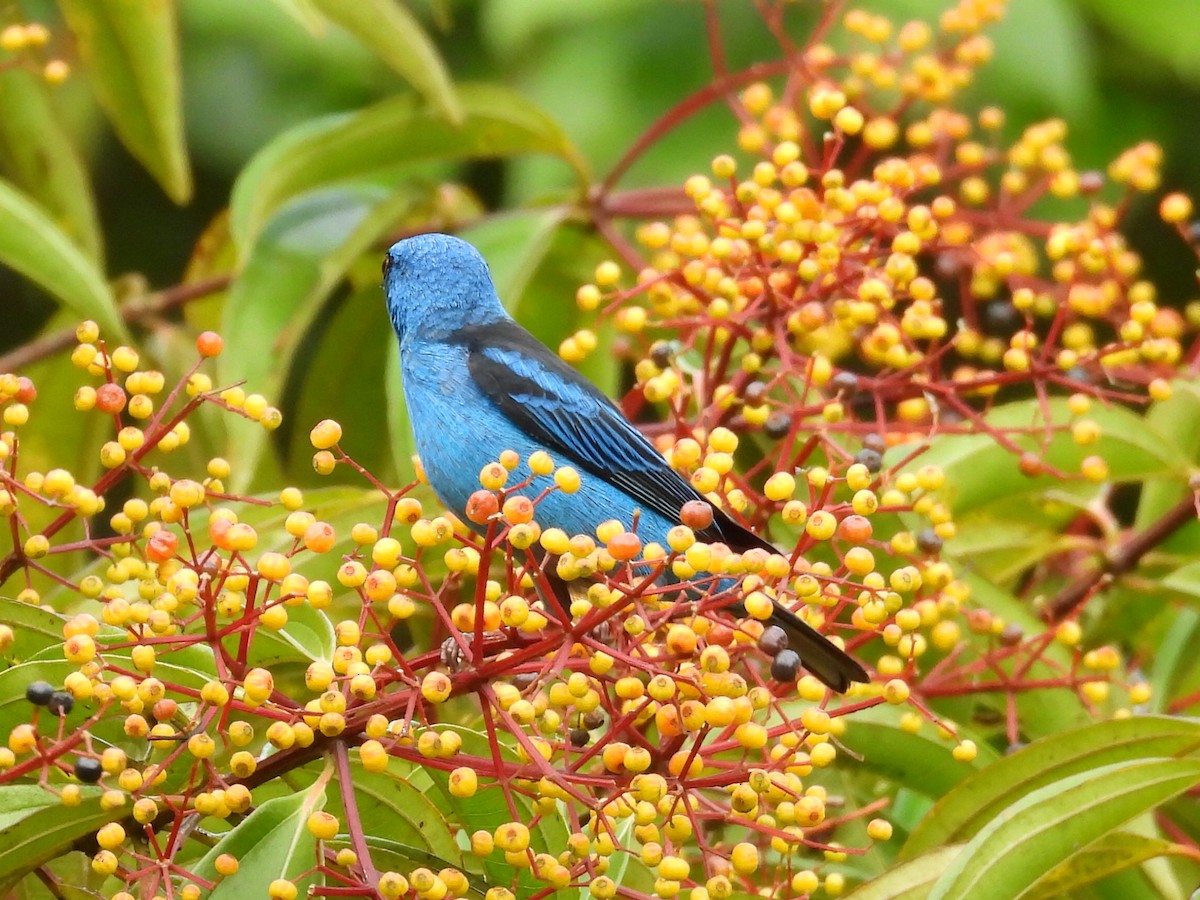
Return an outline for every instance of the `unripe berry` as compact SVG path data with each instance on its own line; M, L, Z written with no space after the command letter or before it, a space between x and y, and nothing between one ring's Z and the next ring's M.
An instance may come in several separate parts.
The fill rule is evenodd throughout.
M458 767L451 772L449 778L449 789L452 795L458 798L469 798L474 796L478 788L478 778L475 770L468 767Z
M340 826L337 817L325 811L316 811L310 815L306 823L307 830L318 840L332 840L338 833Z

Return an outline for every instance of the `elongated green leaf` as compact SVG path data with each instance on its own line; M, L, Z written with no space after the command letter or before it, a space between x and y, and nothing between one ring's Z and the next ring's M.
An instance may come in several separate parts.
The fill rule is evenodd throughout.
M1018 752L997 761L965 781L942 799L909 838L900 854L902 858L912 858L941 844L970 839L1016 800L1073 775L1109 765L1129 764L1148 757L1163 758L1183 756L1200 750L1200 722L1160 716L1138 716L1127 719L1106 721L1059 733L1035 742Z
M1109 31L1151 58L1169 65L1178 76L1194 85L1200 83L1200 63L1190 38L1200 27L1200 7L1188 0L1160 0L1142 10L1120 0L1089 0L1086 9L1104 23Z
M1018 799L977 833L934 885L929 895L932 900L964 900L981 896L1020 897L1044 875L1094 841L1139 814L1200 783L1200 759L1143 758L1131 763L1119 762L1061 778Z
M396 0L356 0L350 4L342 0L309 0L323 14L352 34L436 107L443 117L456 124L462 121L462 110L456 98L450 76L435 47L412 14Z
M1152 859L1177 853L1183 850L1178 845L1162 839L1128 832L1115 832L1106 835L1072 856L1040 879L1029 894L1030 900L1049 900L1070 895L1072 891Z
M847 900L924 900L933 885L962 850L962 844L953 844L932 850L915 858L891 867L883 874L861 885L846 895Z
M1200 600L1200 562L1191 562L1170 573L1162 579L1162 587L1166 589L1179 592Z
M331 659L335 645L334 629L327 616L307 603L287 607L288 622L279 632L264 628L257 629L250 646L247 665L272 665L280 662L291 661L307 664L314 661Z
M42 206L89 259L99 261L102 257L100 228L91 187L81 157L53 107L46 81L24 67L12 66L0 70L0 108L5 112L0 118L0 169Z
M462 866L462 852L456 842L445 812L435 804L434 799L414 786L407 777L414 766L393 759L387 771L374 773L356 769L353 787L361 821L372 823L371 830L375 836L405 844L431 853L448 865ZM331 788L331 802L341 803L341 785ZM357 750L352 757L357 761Z
M1050 537L1106 488L1098 484L1046 476L1030 478L1020 472L1016 455L986 433L940 437L914 465L938 465L946 472L946 483L938 493L954 511L960 537L946 543L946 551L951 557L969 559L971 568L1002 584L1063 546ZM987 427L1008 434L1017 446L1037 452L1051 467L1065 473L1077 473L1084 456L1098 453L1109 463L1110 482L1129 482L1150 479L1186 479L1189 463L1187 454L1169 437L1150 428L1145 419L1122 407L1096 408L1086 416L1102 428L1098 443L1084 448L1074 443L1066 426L1078 418L1070 413L1065 400L1053 399L1044 407L1035 401L1020 401L995 408L986 418ZM912 448L892 450L899 458ZM1030 524L1031 509L1035 514L1032 536ZM1047 445L1042 445L1047 434L1053 434Z
M841 741L862 760L851 764L877 773L898 784L932 798L941 797L962 781L998 758L996 752L983 742L977 742L980 751L972 763L958 762L952 757L953 743L936 738L931 726L916 734L905 731L899 725L900 711L892 707L878 707L855 714L850 720ZM878 752L879 747L888 747L886 754Z
M275 878L293 879L316 863L315 839L305 826L309 815L323 807L325 798L323 790L310 790L268 800L257 807L250 815L222 837L197 864L194 871L201 878L220 882L209 896L215 900L238 900L245 897L266 895L268 886ZM216 859L224 853L232 854L240 862L236 875L221 879L216 873ZM313 883L313 877L309 876L296 882L301 894Z
M328 24L324 17L315 9L312 0L275 0L276 5L283 9L284 11L313 35L319 36L327 29Z
M413 96L394 97L354 114L327 117L289 131L268 145L245 169L235 185L231 205L231 231L243 260L271 216L290 198L321 185L350 180L378 177L406 164L544 152L561 157L575 169L582 187L588 182L587 165L556 124L538 108L513 91L494 85L460 85L458 92L464 118L458 126L447 121L437 110Z
M1179 380L1172 381L1172 396L1151 406L1145 417L1147 426L1178 447L1193 462L1200 462L1200 380ZM1143 486L1134 525L1139 530L1148 527L1190 491L1185 478L1167 479L1149 479Z
M412 431L405 398L402 387L401 366L398 342L392 339L387 345L387 357L384 376L387 395L387 420L389 440L394 466L401 479L406 480L414 477L413 457L417 454L415 441Z
M0 180L0 262L36 283L79 317L93 319L100 325L106 337L126 340L128 331L117 311L114 297L97 268L39 205L8 183Z
M297 349L310 323L353 262L413 208L415 196L407 191L391 192L378 186L348 184L303 195L282 209L257 242L246 267L231 289L221 332L226 336L226 348L219 360L219 376L224 383L245 380L248 389L278 400ZM238 462L231 483L237 490L245 489L266 446L266 431L252 422L230 424L232 458ZM380 327L385 327L385 317L378 312Z
M1173 441L1151 429L1143 418L1121 407L1095 408L1086 417L1101 425L1100 441L1086 448L1076 445L1064 427L1079 417L1070 414L1065 398L1047 402L1048 421L1037 401L1021 401L998 407L985 418L990 429L1032 433L1014 437L1019 446L1037 449L1047 427L1059 426L1043 455L1049 464L1065 472L1077 472L1081 459L1092 454L1101 454L1109 462L1111 480L1117 481L1186 473L1189 459ZM1001 510L1052 491L1061 492L1065 487L1059 478L1028 478L1019 472L1016 457L987 434L942 437L921 457L919 465L935 464L947 471L946 486L941 492L958 515L980 510L992 504Z
M448 790L448 772L428 767L412 770L408 777L416 789L435 794L438 807L447 810L449 816L469 834L478 829L492 831L512 818L502 791L495 785L483 786L475 796L468 799L457 798ZM565 844L568 833L563 816L542 814L534 823L531 800L522 795L516 795L514 799L519 813L518 819L531 826L533 850L542 853ZM519 881L518 897L535 892L537 883L526 869L518 869L493 856L484 860L484 869L490 884L509 884L515 876ZM492 755L487 735L474 729L458 726L444 726L457 732L463 738L462 753L487 758ZM518 758L512 746L513 739L506 734L499 734L502 759L515 762ZM574 890L558 894L564 898L579 895Z
M76 841L93 833L104 824L124 817L128 811L121 809L102 809L100 803L101 790L96 787L83 787L83 801L75 807L66 807L57 796L36 785L0 785L0 892L6 892L31 871L70 850Z
M334 414L345 431L341 447L361 465L389 484L398 483L395 471L404 471L407 479L410 475L407 464L401 469L392 469L394 446L379 436L380 415L387 415L391 428L390 380L386 375L389 350L397 342L382 310L382 297L376 272L375 281L335 300L336 310L320 319L319 339L305 357L305 365L297 373L303 380L289 394L296 399L287 452L290 460L305 460L314 452L308 437L311 425ZM308 471L299 471L293 482L302 487L310 478ZM355 387L348 392L345 385L353 378ZM314 472L311 477L313 483L322 478ZM346 347L354 347L353 355L346 352Z
M24 661L47 647L60 645L63 641L63 626L67 618L42 608L7 597L0 597L0 621L13 627L15 640L5 655L16 662ZM105 626L106 635L114 636L120 633Z
M172 200L181 204L192 196L192 179L184 140L176 15L173 0L58 0L87 66L96 95L123 144L149 171Z
M1200 663L1194 648L1200 644L1200 612L1194 609L1179 609L1172 614L1171 625L1156 648L1150 682L1152 691L1149 709L1155 712L1166 712L1177 685L1184 681L1190 672L1194 672Z

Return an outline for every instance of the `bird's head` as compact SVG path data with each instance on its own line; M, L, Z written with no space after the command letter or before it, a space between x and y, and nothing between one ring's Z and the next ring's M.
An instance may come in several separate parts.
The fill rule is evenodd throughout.
M388 250L383 266L383 285L388 312L395 331L402 342L409 337L436 339L447 336L467 325L484 324L507 317L495 290L486 262L474 247L461 239L444 234L428 233L398 241Z

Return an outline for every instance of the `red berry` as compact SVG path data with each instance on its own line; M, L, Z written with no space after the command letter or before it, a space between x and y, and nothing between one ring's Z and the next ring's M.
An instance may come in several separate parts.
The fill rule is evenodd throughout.
M845 541L857 544L861 544L870 538L873 532L873 528L869 519L860 515L850 515L840 522L838 528L838 536Z
M631 560L641 552L641 541L637 534L632 532L622 532L612 537L607 544L607 550L614 559L622 561Z
M1035 477L1043 473L1043 463L1037 454L1030 451L1026 451L1020 455L1019 462L1019 468L1022 474L1028 477Z
M507 498L504 503L503 508L504 517L509 524L522 524L532 521L534 514L534 505L531 499L522 495L515 495Z
M18 402L25 403L29 403L36 399L37 394L37 390L32 380L24 376L18 378L19 386L15 397Z
M105 413L115 414L121 412L126 404L126 393L122 387L114 383L106 383L96 389L96 408Z
M146 551L147 555L152 561L161 563L176 556L179 541L177 536L172 532L164 529L154 533L147 544Z
M681 523L691 528L695 531L700 531L709 527L713 521L713 508L707 501L699 500L688 501L682 506L680 517Z
M214 357L220 354L223 348L223 338L215 332L211 331L206 331L197 336L196 342L196 346L201 355L207 357Z
M495 493L484 489L476 490L469 498L466 507L465 513L469 521L482 525L487 523L499 510L499 500Z
M165 698L156 702L152 708L152 715L157 722L165 722L171 720L176 714L178 710L178 703L173 699Z
M235 523L226 518L215 518L210 520L209 527L209 533L214 545L221 549L227 550L231 548L228 538L228 533Z

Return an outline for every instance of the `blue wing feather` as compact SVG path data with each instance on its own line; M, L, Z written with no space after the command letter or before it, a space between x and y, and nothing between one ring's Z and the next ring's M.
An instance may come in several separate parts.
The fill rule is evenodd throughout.
M454 338L467 346L469 373L482 392L515 426L541 443L549 453L572 460L587 472L624 491L641 506L677 523L684 503L703 498L684 478L672 469L654 447L605 395L517 324L509 321L460 329ZM716 509L712 527L700 533L701 540L725 542L737 551L757 547L772 549L766 542Z

